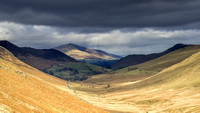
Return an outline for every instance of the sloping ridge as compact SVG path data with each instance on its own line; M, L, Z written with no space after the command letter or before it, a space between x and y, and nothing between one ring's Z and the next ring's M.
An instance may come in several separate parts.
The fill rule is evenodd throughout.
M191 46L179 49L169 53L160 57L143 63L137 65L131 66L117 70L115 70L111 72L113 74L109 74L105 76L93 77L85 81L89 82L93 82L95 81L97 83L103 82L112 83L128 82L133 81L141 80L145 78L149 77L158 73L164 69L165 69L184 60L188 58L199 51L200 51L200 45L194 45L196 46ZM127 89L131 89L131 87L127 87ZM123 88L120 89L124 89L124 86ZM117 90L119 89L114 89Z
M195 46L193 45L180 44L182 43L178 44L177 44L170 48L160 53L156 53L145 55L142 54L140 55L135 54L126 56L127 57L122 58L114 64L112 65L112 69L118 69L134 65L140 64L145 62L148 61L155 59L166 54L179 49L182 48L188 47L191 46Z
M101 50L97 50L91 49L74 44L70 43L68 44L63 45L53 48L60 51L78 60L87 59L97 59L112 60L120 58L121 57L113 54L111 54Z
M38 69L43 71L44 72L63 79L68 80L82 80L88 78L88 76L105 72L107 70L101 67L82 63L76 60L57 50L53 49L36 49L28 47L19 47L7 41L0 41L0 46L2 46L10 51L12 54L25 63Z
M149 78L138 83L134 84L134 87L138 87L136 88L143 87L148 87L158 85L162 85L165 87L177 88L184 87L196 87L196 88L200 87L200 70L199 72L200 66L200 52L193 54L192 56L186 59L181 62L170 67L165 69L159 73Z
M157 58L140 64L128 67L126 67L130 70L135 69L133 68L137 68L149 71L159 71L157 72L161 71L166 68L171 66L184 60L189 57L195 53L198 53L196 52L200 51L200 45L194 45L196 46L192 46L181 48L177 50L175 50L169 53Z
M38 69L45 69L50 67L51 65L64 62L79 62L74 59L66 55L59 51L51 49L47 49L41 50L43 49L37 49L24 47L22 48L15 45L7 41L0 41L0 45L8 50L15 56L22 61Z
M76 49L83 51L86 51L87 48L80 46L77 45L72 43L67 44L56 47L54 48L63 52L65 52Z
M0 45L0 87L1 85L0 92L0 112L16 112L25 113L29 112L46 113L58 113L58 112L62 113L66 112L73 113L102 113L106 111L104 111L92 106L77 99L65 91L60 89L59 87L65 88L66 86L66 82L57 78L51 76L43 73L39 71L20 61L16 58L8 51L2 47Z
M67 62L77 62L76 60L68 56L61 52L54 49L35 49L27 47L25 47L21 48L26 52L34 56L39 57L50 60L62 61Z

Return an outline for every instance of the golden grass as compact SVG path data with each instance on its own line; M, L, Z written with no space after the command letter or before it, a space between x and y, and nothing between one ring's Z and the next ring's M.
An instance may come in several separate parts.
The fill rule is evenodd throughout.
M108 60L114 60L114 58L111 58L113 57L107 55L103 55L101 56L97 54L89 53L83 51L77 50L71 50L67 52L64 54L71 56L73 58L81 60L83 59L92 58L98 58Z
M90 81L86 80L80 86L80 83L73 83L71 84L73 88L79 90L79 96L94 104L95 105L108 110L114 110L120 112L147 113L145 112L152 113L200 113L200 92L199 94L200 86L200 52L194 54L188 58L170 67L165 69L157 74L148 78L142 80L131 82L126 82L122 84L115 82L111 82L111 87L106 89L102 86L106 86L108 82L96 82L92 82L92 79L97 80L102 78L101 75L95 77L90 78ZM100 92L105 91L99 95L99 94L99 90ZM105 76L107 75L102 75ZM95 95L96 92L96 97Z
M43 73L23 63L14 57L4 49L0 47L1 54L0 61L0 112L19 112L24 113L31 112L38 113L36 112L49 113L101 113L105 112L105 111L93 106L83 102L71 95L67 92L56 86L60 86L67 87L65 81L59 79ZM12 62L15 61L14 63Z
M180 62L189 57L193 54L198 52L199 50L200 52L200 46L198 45L194 46L179 49L175 51L169 53L165 55L155 59L137 65L131 66L114 71L115 74L126 75L130 76L139 75L147 73L148 74L153 75L163 70L164 69L169 67ZM138 71L139 70L141 71Z

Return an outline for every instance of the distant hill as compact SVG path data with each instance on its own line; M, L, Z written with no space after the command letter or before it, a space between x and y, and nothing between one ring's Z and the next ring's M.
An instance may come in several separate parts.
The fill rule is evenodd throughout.
M112 60L120 58L121 57L113 54L111 54L101 50L90 49L85 47L80 46L75 44L70 43L68 44L59 46L54 48L55 49L60 51L70 56L75 59L79 60L88 59L97 59Z
M194 45L178 44L177 44L172 47L160 53L156 53L145 55L146 54L142 54L136 55L138 54L129 55L123 58L122 58L111 66L112 69L118 69L134 65L140 64L144 62L149 61L153 59L157 58L171 52L176 50L182 48L190 46L194 46Z
M0 45L8 50L15 56L22 61L42 71L60 78L68 80L82 80L87 78L89 76L87 75L98 74L106 71L105 69L100 67L83 63L80 62L76 60L57 50L53 49L36 49L28 47L19 47L7 41L0 41Z
M11 113L15 112L20 113L26 113L30 112L37 113L58 113L58 112L62 113L66 112L73 113L88 113L92 112L99 113L103 113L107 112L82 101L73 96L68 92L64 90L67 90L66 81L57 78L46 74L24 63L17 59L14 55L4 48L0 46L0 87L1 85L0 92L0 113Z
M121 58L120 56L108 53L104 51L100 50L91 49L74 44L70 43L68 44L63 45L53 48L57 50L58 50L75 59L82 62L98 65L103 67L110 68L111 64L115 63L119 58Z

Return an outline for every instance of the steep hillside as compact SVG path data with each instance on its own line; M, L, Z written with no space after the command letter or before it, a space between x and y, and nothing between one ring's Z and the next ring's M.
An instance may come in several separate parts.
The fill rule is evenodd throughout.
M17 112L24 113L31 112L44 113L67 113L65 112L74 113L101 113L106 111L101 110L98 108L92 106L79 100L65 91L64 90L66 86L66 82L64 81L43 73L27 65L20 61L16 58L8 51L2 47L0 45L0 87L1 85L0 92L0 112L7 113ZM63 87L63 90L60 88Z
M153 59L157 58L171 52L176 50L182 48L190 46L194 46L193 45L177 44L172 47L160 53L156 53L145 55L129 55L125 57L120 59L119 61L115 63L111 66L113 70L114 69L118 69L134 65L140 64L144 62L149 61Z
M194 54L190 57L186 59L181 62L170 67L165 69L159 73L138 83L133 86L137 88L142 87L147 87L152 86L159 85L163 84L165 88L172 88L170 87L176 88L189 87L200 88L200 70L199 72L200 66L200 52Z
M42 71L47 73L58 77L63 79L70 80L82 80L88 78L89 75L92 75L102 73L106 71L107 70L101 67L90 65L83 63L79 62L72 58L57 50L51 49L37 49L25 47L19 47L7 41L0 41L0 46L2 46L9 50L15 56L22 61Z
M73 58L82 62L87 63L98 65L103 67L110 68L110 66L114 63L120 58L122 57L112 54L111 54L101 50L90 49L85 47L79 46L75 44L70 43L70 44L63 45L53 48L60 51Z
M135 75L133 74L139 72L138 70L140 70L141 73L143 72L150 73L156 73L162 71L164 69L169 67L182 61L191 56L191 55L200 51L200 45L195 45L197 46L191 46L183 48L181 48L177 50L173 51L158 58L136 65L123 68L119 70L116 70L115 73L126 75Z

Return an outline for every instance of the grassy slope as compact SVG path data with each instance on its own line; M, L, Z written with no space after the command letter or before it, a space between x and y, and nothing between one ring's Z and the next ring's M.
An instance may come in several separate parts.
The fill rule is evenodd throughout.
M4 48L0 47L0 87L1 85L0 92L0 112L19 112L23 113L32 112L37 112L56 113L60 112L60 113L64 112L68 113L87 113L91 112L95 113L98 112L100 113L105 112L97 108L83 102L82 102L69 94L65 91L64 91L57 87L57 86L61 86L66 87L66 82L57 78L51 76L43 73L25 64L17 59L11 54L6 50Z
M103 83L107 84L129 82L133 82L139 80L141 80L147 77L154 75L162 70L175 64L180 62L189 57L193 54L199 51L200 51L200 46L198 45L199 46L194 46L183 48L180 49L172 52L160 57L155 59L138 65L132 66L125 68L119 70L113 71L109 74L104 74L96 76L94 76L85 81L85 82L89 83L93 83L95 82L99 84Z
M93 95L93 100L96 99L96 101L103 104L99 104L99 107L106 107L103 105L109 104L112 108L107 107L107 109L120 111L123 112L128 112L143 113L147 112L158 113L200 113L200 96L199 92L200 88L200 52L198 52L174 65L169 67L154 75L148 78L141 80L133 82L120 83L116 83L110 84L110 88L105 86L110 82L98 82L98 83L86 80L87 81L80 84L76 83L72 84L73 88L77 89L84 95ZM96 80L100 80L102 75L93 77ZM121 109L120 106L127 106ZM95 93L97 95L95 99L94 97ZM135 107L138 109L130 109ZM94 104L95 106L95 101Z
M169 53L165 55L155 59L138 65L132 66L115 71L115 73L126 76L132 75L145 74L149 74L151 75L159 72L166 68L171 66L182 61L190 56L195 53L199 51L200 51L200 47L198 44L197 46L193 46L179 49L175 51Z
M166 72L163 76L163 71L169 67L171 68L179 64L192 57L194 57L192 54L196 53L200 51L200 46L194 46L192 47L188 47L180 49L170 53L158 58L147 62L142 64L130 67L115 71L116 74L114 75L120 76L121 80L124 76L129 76L129 78L136 78L135 81L140 80L146 79L147 77L146 75L146 78L142 76L146 73L153 77L150 79L148 79L143 82L141 82L137 83L132 86L128 87L121 87L120 89L126 90L130 89L139 88L145 86L152 86L150 85L154 83L158 84L162 83L169 79L169 80L177 77L177 76L182 76L183 74L181 73L187 71L183 69L191 70L195 66L190 65L192 66L185 65L187 66L179 67L182 69L177 69L172 72ZM198 63L199 58L198 60L196 57L196 61L192 61L190 62ZM134 82L134 81L130 79L131 80L127 80L127 82ZM118 89L118 88L116 89L112 89L112 91L114 91ZM131 70L131 68L135 68L135 69L133 70ZM185 82L181 81L182 83L186 84ZM197 79L194 77L190 77L195 79ZM181 85L185 86L186 85L181 84L180 87ZM174 76L176 74L178 75L176 76ZM139 77L140 75L141 77L141 78ZM179 83L181 82L176 82ZM113 76L112 74L111 76ZM188 77L187 79L189 79ZM159 77L156 77L157 76Z
M129 55L119 60L119 61L112 65L112 69L116 69L114 70L124 68L126 67L135 65L143 63L157 58L167 54L176 50L187 47L191 46L195 46L193 45L177 44L172 47L164 51L159 53L155 53L146 55Z
M168 88L171 87L177 88L186 87L191 87L200 88L200 70L199 72L200 66L200 52L199 52L195 54L181 62L170 67L166 69L165 69L159 73L145 80L134 85L134 87L139 87L161 85L161 84L165 86L164 87Z

